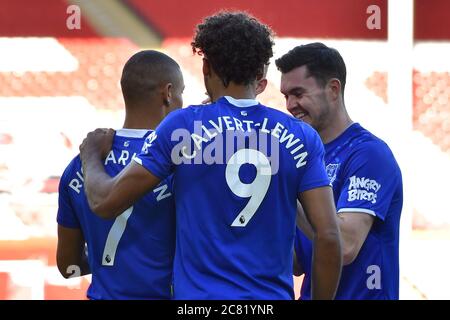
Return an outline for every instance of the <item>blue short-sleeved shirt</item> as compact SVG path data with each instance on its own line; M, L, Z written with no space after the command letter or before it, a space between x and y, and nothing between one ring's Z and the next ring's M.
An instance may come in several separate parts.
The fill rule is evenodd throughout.
M157 187L143 197L116 219L106 220L98 217L89 208L83 185L83 177L80 159L78 155L68 166L62 175L59 187L59 205L57 219L58 224L70 228L81 228L86 241L88 250L88 260L92 274L92 282L87 293L88 298L93 299L171 299L171 293L173 262L175 247L175 206L173 197L171 176ZM105 170L109 175L114 176L120 172L141 150L145 140L151 132L146 130L121 129L116 132L113 143L112 149L105 161Z
M253 100L238 100L228 97L223 97L210 105L192 106L171 113L147 140L144 150L135 160L159 178L164 178L173 173L177 215L176 252L174 264L174 296L178 299L293 299L292 263L295 228L296 200L299 192L330 185L324 168L323 147L318 134L308 125L277 110L264 106Z
M403 200L401 171L389 147L381 140L362 127L358 123L354 123L336 139L325 145L325 154L326 170L332 184L337 213L354 212L375 216L375 221L356 259L350 264L343 267L339 286L335 299L399 299L399 232L400 218ZM311 242L298 228L295 246L297 257L305 272L305 276L301 291L301 299L311 299L311 269L312 247Z

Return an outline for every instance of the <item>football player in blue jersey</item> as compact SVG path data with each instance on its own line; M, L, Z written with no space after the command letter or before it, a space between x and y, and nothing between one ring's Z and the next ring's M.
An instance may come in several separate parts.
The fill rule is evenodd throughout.
M111 144L113 130L99 129L89 134L80 147L89 205L101 217L115 217L168 175L173 174L176 209L176 250L174 262L174 298L179 299L290 299L294 297L292 271L293 251L297 198L301 201L314 228L314 275L312 286L313 298L330 299L334 297L339 278L341 266L340 240L331 189L323 162L323 146L317 133L308 125L279 111L260 104L255 99L259 81L272 54L273 43L271 30L254 18L242 12L223 12L207 18L198 26L192 44L193 50L203 56L203 73L206 90L213 103L205 105L194 105L171 113L147 140L143 152L118 175L112 178L105 173L102 162Z
M321 43L313 43L296 47L275 61L281 73L281 91L285 96L287 109L295 117L309 124L317 130L325 147L325 163L328 176L332 184L337 214L342 240L343 261L344 265L336 299L399 299L399 227L402 204L402 176L398 165L390 149L385 142L373 135L359 124L352 121L347 112L344 102L344 91L346 80L346 66L338 51ZM301 299L311 299L311 261L313 254L311 243L312 236L308 222L300 205L298 223L302 231L297 230L296 251L298 266L297 274L305 273L301 293Z
M62 275L67 278L92 273L92 282L87 293L89 299L171 299L171 293L173 262L175 247L175 209L172 191L172 182L170 177L162 182L138 201L130 205L114 220L104 220L95 215L89 208L85 193L84 179L80 157L76 156L67 167L61 179L59 189L57 265ZM164 117L173 110L182 106L183 78L178 64L168 56L158 51L147 50L134 54L124 66L121 81L126 113L123 129L117 130L106 158L102 164L109 175L115 176L141 151L145 140ZM87 256L85 249L87 243Z

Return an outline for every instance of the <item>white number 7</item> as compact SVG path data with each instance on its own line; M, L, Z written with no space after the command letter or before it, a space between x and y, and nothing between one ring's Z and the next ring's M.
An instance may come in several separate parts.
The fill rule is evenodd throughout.
M119 242L125 230L127 223L128 219L133 211L133 205L115 219L114 223L109 231L102 257L102 266L114 266L115 256Z
M242 149L235 152L228 162L225 173L227 183L232 192L239 197L246 198L251 197L247 204L237 216L231 225L234 227L245 227L261 204L268 190L270 184L272 172L269 160L262 152L252 149ZM257 171L256 176L253 182L248 184L242 182L239 177L239 171L242 165L247 163L255 166Z

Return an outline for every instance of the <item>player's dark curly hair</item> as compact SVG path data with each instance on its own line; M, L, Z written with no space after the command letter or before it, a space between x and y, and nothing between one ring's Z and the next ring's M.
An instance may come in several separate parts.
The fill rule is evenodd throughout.
M272 46L274 45L273 38L273 32L269 27L261 23L255 18L244 12L221 12L217 14L206 18L201 24L197 25L196 33L192 43L193 52L205 56L213 69L223 82L226 88L231 82L241 85L246 85L255 80L257 76L263 74L264 66L273 55Z

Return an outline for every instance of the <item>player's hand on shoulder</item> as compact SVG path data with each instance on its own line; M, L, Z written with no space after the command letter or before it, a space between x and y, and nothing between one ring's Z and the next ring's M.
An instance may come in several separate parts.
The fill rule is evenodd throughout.
M79 148L80 148L80 155L81 159L94 155L103 159L105 158L111 149L115 132L113 129L101 128L96 129L96 130L89 132L87 136L83 141Z

